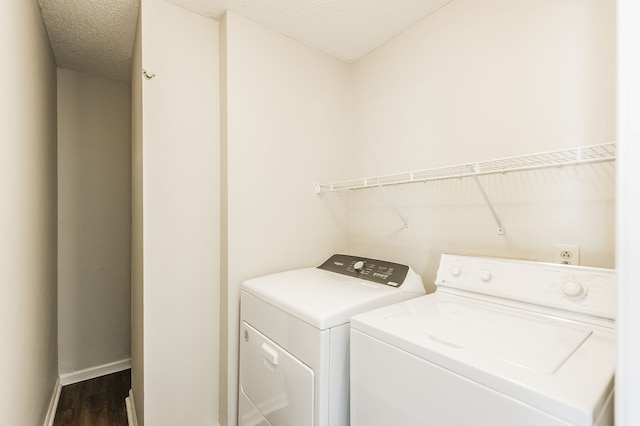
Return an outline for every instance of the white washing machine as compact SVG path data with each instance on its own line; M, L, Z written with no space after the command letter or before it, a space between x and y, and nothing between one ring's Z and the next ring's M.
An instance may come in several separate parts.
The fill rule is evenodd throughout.
M239 423L243 426L340 426L349 424L349 319L355 314L426 294L421 278L408 266L379 260L336 254L317 268L308 268L279 273L246 281L241 288Z
M616 304L616 280L614 270L490 258L460 256L444 254L437 275L435 293L352 317L351 325L351 426L397 425L490 426L613 425L614 374L616 366L615 324Z

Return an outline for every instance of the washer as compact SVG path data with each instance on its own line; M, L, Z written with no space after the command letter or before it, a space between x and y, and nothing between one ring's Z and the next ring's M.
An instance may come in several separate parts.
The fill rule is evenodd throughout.
M351 322L351 426L399 425L494 426L613 425L613 398L616 361L615 328L616 300L616 280L614 270L523 261L443 254L437 274L435 293L355 316Z
M244 282L241 290L239 424L243 426L340 426L349 424L349 319L355 314L426 294L421 278L408 266L379 260L336 254L317 268L306 268L265 276Z

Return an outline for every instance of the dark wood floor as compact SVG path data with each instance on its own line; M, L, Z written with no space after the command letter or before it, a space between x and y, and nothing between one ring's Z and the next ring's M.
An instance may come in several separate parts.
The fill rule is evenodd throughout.
M54 422L54 426L128 426L125 400L131 387L131 369L65 386L62 388Z

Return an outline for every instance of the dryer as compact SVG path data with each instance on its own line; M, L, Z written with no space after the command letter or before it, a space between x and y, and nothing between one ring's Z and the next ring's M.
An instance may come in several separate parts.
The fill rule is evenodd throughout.
M245 281L241 288L239 420L240 426L341 426L349 424L349 321L353 315L425 294L422 280L410 267L392 262L340 254L336 254L317 268L307 268L278 273Z
M616 280L614 270L492 258L445 255L441 259L436 280L437 289L435 293L355 316L351 322L351 426L369 426L399 424L406 426L431 425L461 426L474 425L506 426L613 425L613 398L616 361L615 325L616 305Z

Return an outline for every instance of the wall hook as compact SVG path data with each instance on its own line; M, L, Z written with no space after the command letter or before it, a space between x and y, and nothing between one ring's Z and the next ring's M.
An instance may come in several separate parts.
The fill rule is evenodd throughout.
M149 74L144 68L142 71L142 72L145 78L149 80L155 77L156 76L155 73L153 73Z

